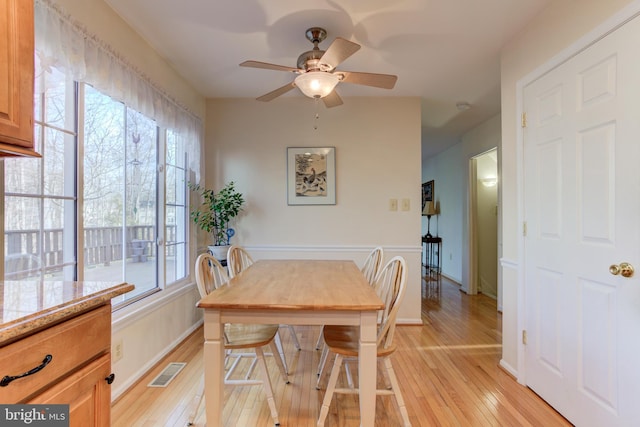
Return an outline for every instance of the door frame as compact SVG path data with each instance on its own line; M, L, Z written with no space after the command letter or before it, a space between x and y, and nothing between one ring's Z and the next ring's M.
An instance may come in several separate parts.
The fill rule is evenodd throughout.
M554 56L548 61L523 77L516 84L516 115L517 125L516 154L517 162L516 166L517 210L517 222L519 229L517 241L518 253L517 276L517 332L520 337L526 328L526 299L525 278L524 205L525 196L524 187L524 132L520 122L524 111L524 91L525 87L562 64L634 18L640 15L640 0L634 0L615 14ZM526 354L523 340L519 339L517 347L517 380L521 385L526 385L526 368L525 360Z

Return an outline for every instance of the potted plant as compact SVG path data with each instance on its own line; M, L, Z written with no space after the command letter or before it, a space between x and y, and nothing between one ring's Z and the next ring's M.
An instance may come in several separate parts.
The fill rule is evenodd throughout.
M233 234L233 230L229 228L229 221L239 214L245 201L241 193L237 192L233 180L227 184L227 185L217 192L203 187L198 184L188 183L189 188L193 191L197 192L202 198L202 203L196 208L191 207L190 217L195 224L202 230L213 235L213 245L208 248L218 260L225 260L230 238Z

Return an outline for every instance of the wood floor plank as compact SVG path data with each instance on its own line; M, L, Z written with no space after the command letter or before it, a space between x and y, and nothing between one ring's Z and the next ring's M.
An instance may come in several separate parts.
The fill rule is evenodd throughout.
M442 277L441 284L423 281L422 326L398 326L395 337L398 348L392 360L413 426L529 426L562 427L572 425L529 389L517 383L513 377L500 368L502 319L494 300L482 295L468 296L454 283ZM202 377L203 365L203 332L201 327L188 338L117 401L112 405L112 427L185 427ZM302 350L296 350L288 330L280 331L289 367L291 384L284 384L272 356L267 359L282 427L315 427L325 389L316 390L316 369L321 352L314 349L320 328L308 326L295 326ZM226 426L273 426L262 386L225 386L223 421ZM359 407L357 396L336 395L332 401L325 427L350 427L359 425ZM401 427L401 420L395 400L389 396L378 396L376 403L376 427ZM186 366L166 388L148 388L147 384L170 362L188 362ZM204 408L201 408L196 419L196 426L205 426ZM357 367L351 367L357 382ZM384 381L379 368L380 385Z

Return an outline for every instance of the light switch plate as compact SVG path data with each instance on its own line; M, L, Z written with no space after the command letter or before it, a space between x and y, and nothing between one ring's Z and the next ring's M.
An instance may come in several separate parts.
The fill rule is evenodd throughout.
M398 208L397 203L397 199L392 199L394 198L390 199L389 200L389 210L392 211L397 211Z

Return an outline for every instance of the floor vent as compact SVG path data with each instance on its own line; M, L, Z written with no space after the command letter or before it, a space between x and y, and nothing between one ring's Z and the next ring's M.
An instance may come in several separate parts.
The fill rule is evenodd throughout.
M148 384L148 387L166 387L177 375L181 370L185 367L186 363L178 363L174 362L168 364L160 374Z

